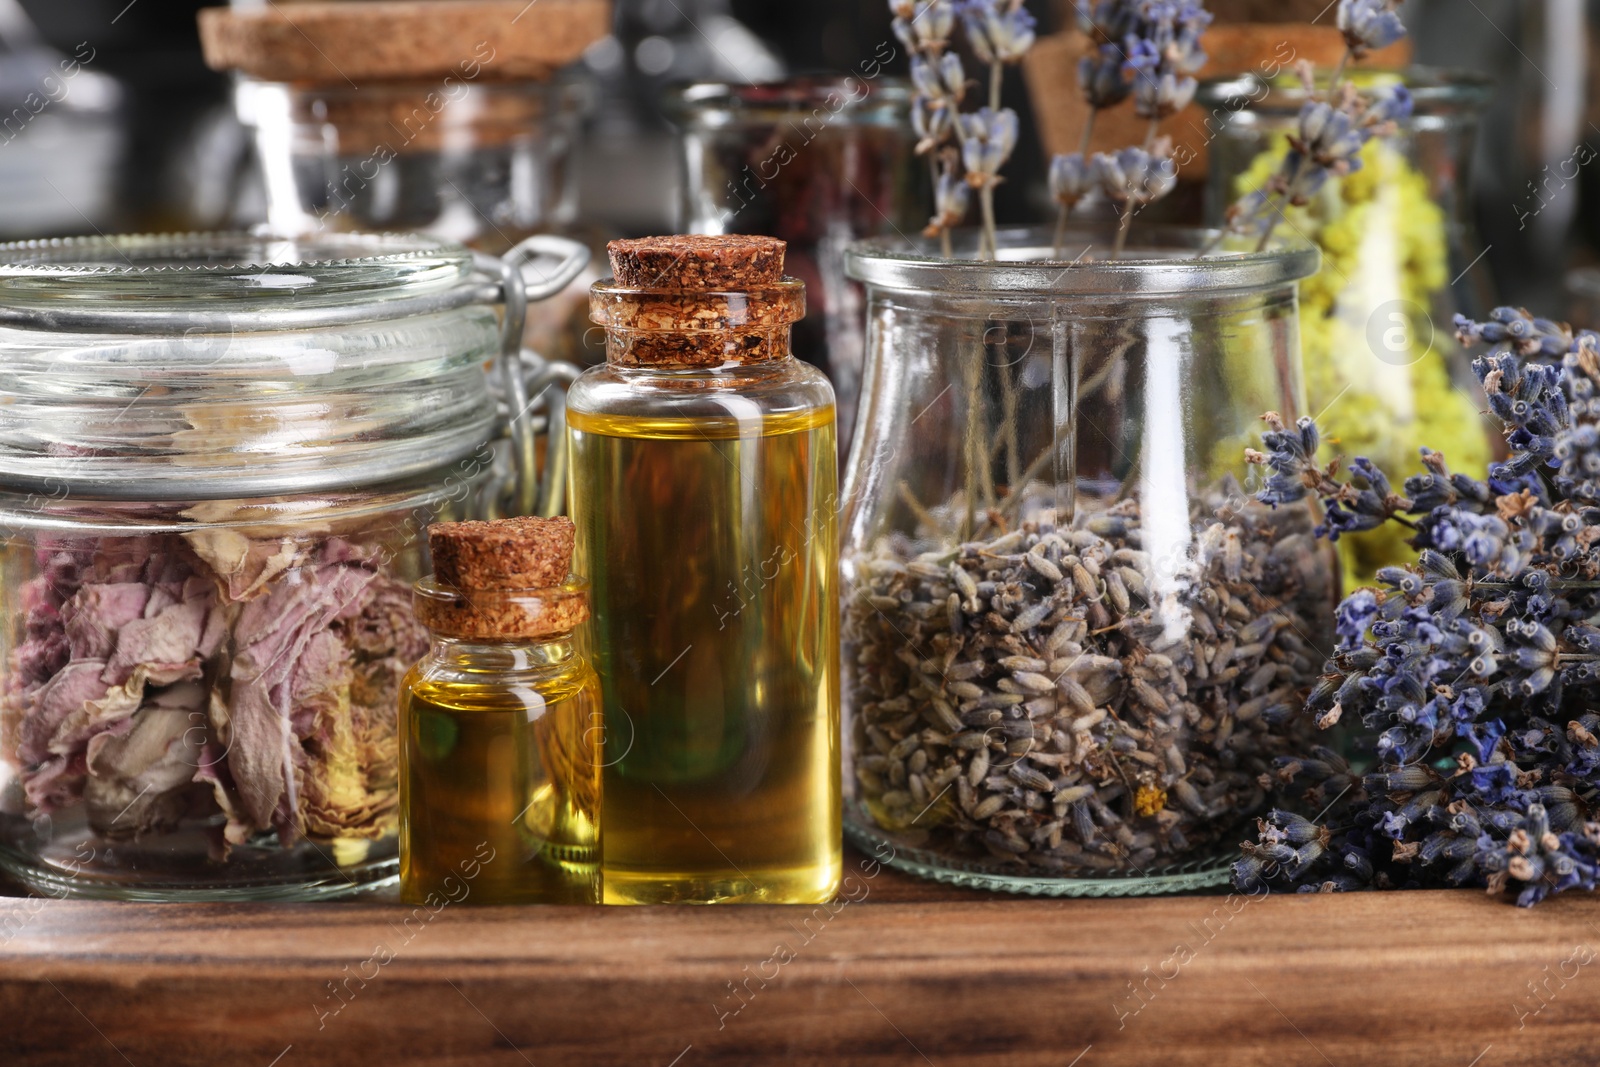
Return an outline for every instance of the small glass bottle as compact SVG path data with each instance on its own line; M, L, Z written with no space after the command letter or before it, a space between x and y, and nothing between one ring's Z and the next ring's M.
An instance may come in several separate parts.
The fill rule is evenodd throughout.
M605 892L607 903L726 902L799 903L831 899L841 873L835 408L833 392L822 373L792 357L791 327L804 313L804 284L783 276L784 242L762 236L652 238L609 245L615 280L592 288L591 317L607 328L607 365L589 369L570 389L571 513L578 527L578 566L594 576L594 656L603 683L607 739Z
M589 613L588 583L569 574L575 533L570 519L513 519L436 524L428 529L435 574L415 585L415 611L434 639L429 653L405 678L400 697L401 771L400 857L402 898L415 903L443 899L481 903L600 903L600 686L575 637Z

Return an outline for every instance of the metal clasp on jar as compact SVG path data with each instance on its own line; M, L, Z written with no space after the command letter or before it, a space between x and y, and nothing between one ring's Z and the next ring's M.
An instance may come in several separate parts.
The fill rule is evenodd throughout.
M549 235L536 235L523 240L501 257L479 253L474 257L479 270L500 278L499 301L502 305L501 346L496 369L502 425L511 442L512 462L508 477L494 485L488 495L489 518L509 514L552 516L564 510L566 483L565 391L582 369L568 362L547 359L523 344L527 305L559 294L589 265L589 248L575 240ZM525 273L539 257L558 260L556 265L530 282ZM538 462L537 437L546 435L545 465L541 475Z

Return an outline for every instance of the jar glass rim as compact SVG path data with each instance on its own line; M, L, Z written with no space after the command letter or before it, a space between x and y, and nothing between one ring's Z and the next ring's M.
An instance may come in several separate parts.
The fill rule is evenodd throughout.
M1052 227L1003 228L997 235L999 258L981 261L970 254L977 248L977 230L961 230L953 233L956 258L944 259L934 241L879 238L854 243L845 250L846 274L854 280L884 288L935 291L958 294L1030 297L1090 296L1151 297L1260 289L1292 284L1318 272L1321 254L1314 245L1297 237L1280 238L1266 251L1254 251L1254 237L1221 238L1219 231L1186 227L1134 226L1125 255L1113 261L1103 257L1115 238L1116 224L1068 226L1061 257L1054 254L1055 235ZM1219 253L1200 255L1216 243Z
M884 123L900 122L911 106L912 93L909 81L898 77L869 78L864 75L808 75L777 82L749 84L699 82L668 91L666 102L667 116L677 123L690 126L715 127L772 123L790 116L812 113L817 108L826 108L831 116L849 112L851 122L859 123L873 118ZM827 101L835 93L845 94L844 105L834 109ZM870 89L858 99L852 83L868 85Z
M421 235L332 233L283 238L244 233L203 233L107 235L0 243L0 303L32 303L42 299L86 304L121 303L133 297L152 297L183 301L202 298L296 305L317 297L353 298L363 295L409 295L459 284L470 275L474 258L466 247Z
M1402 68L1359 68L1349 73L1346 80L1364 89L1402 85L1413 95L1414 117L1426 118L1458 113L1470 116L1483 108L1491 99L1495 84L1491 78L1465 69L1413 66ZM1297 75L1288 72L1271 79L1251 72L1202 82L1196 94L1196 102L1204 108L1218 108L1272 115L1297 114L1311 97ZM1319 90L1326 88L1332 71L1319 70L1316 75Z

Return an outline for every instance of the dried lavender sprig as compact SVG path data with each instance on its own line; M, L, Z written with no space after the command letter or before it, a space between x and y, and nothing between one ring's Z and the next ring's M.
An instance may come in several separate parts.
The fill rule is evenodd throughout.
M1258 235L1258 249L1265 249L1288 206L1306 206L1332 176L1348 174L1361 167L1360 152L1373 137L1389 135L1413 112L1412 95L1402 85L1361 92L1342 81L1348 65L1373 50L1391 45L1405 36L1406 30L1395 9L1399 0L1339 0L1337 23L1345 38L1346 50L1320 98L1312 97L1302 109L1296 132L1289 137L1290 147L1280 167L1262 188L1242 196L1229 210L1224 232ZM1308 93L1315 93L1313 73L1307 65L1301 72Z
M963 158L967 167L967 181L978 190L983 224L983 245L979 254L990 259L998 255L996 218L994 212L994 191L1001 180L999 173L1016 146L1018 121L1015 111L1001 107L1001 92L1004 66L1021 62L1036 40L1036 22L1020 0L966 0L958 6L968 42L979 59L990 66L988 104L963 120Z
M1078 82L1090 109L1078 153L1055 155L1050 170L1050 192L1059 205L1055 256L1060 256L1067 217L1073 207L1092 193L1100 193L1117 207L1120 223L1114 256L1120 255L1134 214L1175 188L1177 173L1169 142L1157 138L1159 122L1188 106L1197 88L1196 74L1207 62L1200 39L1213 18L1199 2L1165 0L1104 0L1088 12L1080 8L1082 27L1096 40L1094 51L1080 60ZM1092 134L1098 113L1131 97L1137 113L1150 121L1147 136L1141 147L1090 156Z
M987 259L997 255L993 192L1001 180L999 173L1015 148L1018 124L1016 113L999 105L1004 65L1018 63L1035 42L1035 21L1020 0L889 0L896 35L912 54L913 105L912 122L918 136L917 153L928 156L937 205L924 235L941 237L945 257L953 255L949 232L965 217L970 205L969 190L977 190L984 220L979 255ZM971 114L960 111L968 83L960 57L948 49L958 22L978 58L990 67L987 104Z
M1417 564L1380 571L1381 588L1356 591L1337 610L1340 646L1304 705L1321 728L1349 718L1359 722L1375 771L1331 796L1325 781L1348 773L1324 757L1288 762L1276 781L1288 798L1326 808L1326 846L1314 857L1286 855L1281 820L1266 819L1234 872L1240 885L1303 890L1475 885L1497 892L1513 888L1522 906L1571 888L1594 889L1600 867L1600 824L1589 818L1600 800L1600 717L1593 712L1600 672L1600 443L1600 339L1502 307L1485 323L1457 320L1462 341L1496 346L1473 363L1493 413L1503 423L1510 456L1483 481L1450 472L1441 454L1423 451L1423 469L1397 494L1373 465L1357 459L1346 482L1315 462L1316 432L1307 420L1293 430L1272 419L1265 452L1249 457L1271 471L1260 499L1277 506L1314 492L1327 502L1326 537L1380 521L1403 521L1416 531Z
M953 0L890 0L893 32L911 54L911 77L913 85L912 123L919 140L915 152L928 158L935 199L935 212L924 231L925 236L941 238L945 257L951 257L950 230L966 216L969 204L968 188L959 172L960 157L958 149L960 107L968 82L959 56L948 50L956 25L958 4Z

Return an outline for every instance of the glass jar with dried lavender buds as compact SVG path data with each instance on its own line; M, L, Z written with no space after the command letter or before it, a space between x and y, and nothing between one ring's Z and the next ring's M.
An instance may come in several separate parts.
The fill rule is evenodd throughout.
M946 881L1055 896L1145 893L1220 883L1237 828L1263 804L1259 779L1292 743L1286 722L1329 651L1337 568L1315 539L1309 507L1268 508L1250 500L1245 451L1259 442L1261 412L1301 409L1296 282L1316 271L1317 252L1305 245L1197 256L1209 232L1134 230L1133 250L1111 263L1112 230L1069 231L1070 261L1050 260L1051 232L1002 232L997 262L938 258L929 250L867 241L850 250L847 269L869 290L867 385L847 476L843 520L846 829L859 842L892 841L902 867Z

